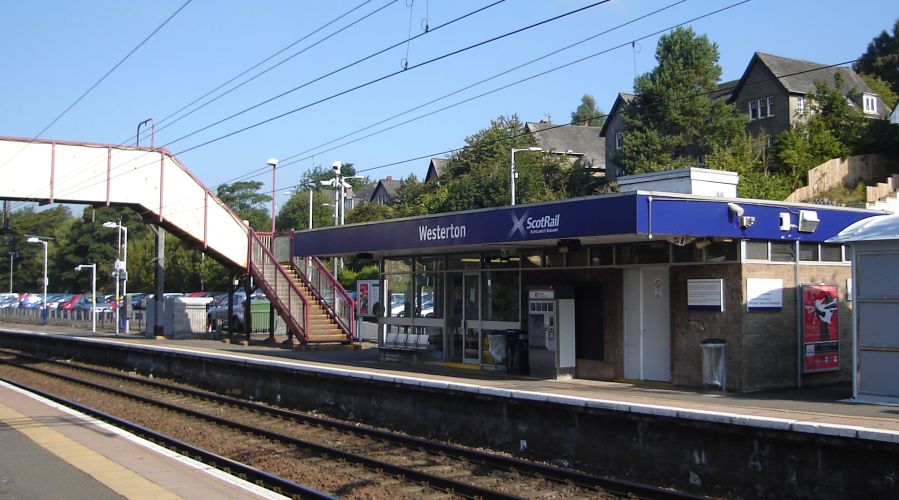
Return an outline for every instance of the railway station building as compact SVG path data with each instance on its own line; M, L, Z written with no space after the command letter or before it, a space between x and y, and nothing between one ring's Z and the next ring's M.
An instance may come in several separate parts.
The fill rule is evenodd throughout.
M369 259L380 265L380 285L371 311L377 313L380 347L388 351L398 337L423 339L419 359L501 372L521 361L534 377L667 382L677 386L703 386L703 342L712 339L724 347L725 389L736 392L849 380L852 355L850 297L846 294L851 278L850 256L844 245L825 242L851 224L883 212L841 207L736 198L737 174L693 168L620 178L620 193L558 201L425 216L296 232L293 242L293 255ZM523 342L510 342L510 330L521 330Z

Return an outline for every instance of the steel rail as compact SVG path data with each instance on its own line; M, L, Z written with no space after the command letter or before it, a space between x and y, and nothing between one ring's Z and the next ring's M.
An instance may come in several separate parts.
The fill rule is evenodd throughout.
M65 367L129 381L176 393L248 409L278 417L321 427L327 427L346 432L451 456L531 475L563 483L570 483L587 488L601 488L614 493L633 494L641 498L658 499L685 499L699 497L677 491L623 480L604 477L565 468L492 453L437 441L364 426L322 416L316 416L214 393L175 386L147 379L85 366L79 366L17 352L15 354L46 362L54 363Z
M326 499L336 499L329 495L225 457L200 448L134 423L78 403L8 379L0 378L4 382L47 399L123 429L174 450L184 455L210 465L254 483L263 485L267 488L281 494L303 498Z

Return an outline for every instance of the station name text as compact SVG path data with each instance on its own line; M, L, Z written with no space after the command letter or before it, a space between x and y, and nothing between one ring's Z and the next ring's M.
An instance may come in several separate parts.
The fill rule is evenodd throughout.
M433 227L425 226L419 226L419 233L420 241L427 241L453 239L462 238L466 238L466 226L450 224L449 226L442 226L438 225Z

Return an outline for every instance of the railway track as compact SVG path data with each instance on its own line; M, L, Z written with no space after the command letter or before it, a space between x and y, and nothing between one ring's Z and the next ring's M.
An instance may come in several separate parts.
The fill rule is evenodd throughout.
M273 488L291 496L333 495L346 498L379 496L427 498L625 498L686 498L681 493L598 476L482 450L478 450L228 397L164 381L76 364L35 358L6 350L1 357L0 375L54 393L56 399L72 400L119 419L137 420L136 425L163 433L217 457L249 467L252 472L237 472L246 476L260 471L259 482L271 475ZM309 491L290 489L295 484ZM223 467L237 471L234 464Z

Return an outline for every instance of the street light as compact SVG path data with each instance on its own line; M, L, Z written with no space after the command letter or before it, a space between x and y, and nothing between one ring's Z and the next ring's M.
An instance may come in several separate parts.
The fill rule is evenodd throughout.
M13 293L13 283L14 263L14 259L19 256L17 252L9 252L10 263L9 286L9 293Z
M314 183L307 183L306 186L308 190L309 199L308 201L309 205L308 222L308 229L312 229L313 225L313 191L316 186Z
M525 151L536 152L543 151L543 149L539 147L534 146L532 147L518 149L516 148L511 148L511 157L510 170L511 180L510 184L511 200L511 204L513 207L516 203L516 184L517 172L515 166L515 152Z
M47 304L47 288L48 284L47 269L47 263L48 243L40 238L34 237L29 237L26 241L30 243L43 245L43 298L41 319L42 325L46 325L48 313Z
M272 236L274 236L275 230L275 214L276 206L275 195L276 183L275 185L276 177L276 168L279 162L279 160L275 158L270 158L266 161L267 165L272 166L272 202L271 225L271 230Z
M116 321L115 332L117 336L119 333L119 324L120 320L119 303L119 282L121 279L122 285L121 295L124 297L127 293L127 227L123 226L120 222L107 221L101 225L106 228L118 228L118 245L116 259L114 266L114 275L116 280L115 303L115 323ZM129 328L129 322L126 314L124 325L124 333L128 334ZM119 250L123 250L123 257L121 261L118 258L119 254Z
M92 327L92 332L96 334L96 263L92 264L82 264L75 267L75 271L80 271L86 268L91 268L92 274L92 288L91 305Z

